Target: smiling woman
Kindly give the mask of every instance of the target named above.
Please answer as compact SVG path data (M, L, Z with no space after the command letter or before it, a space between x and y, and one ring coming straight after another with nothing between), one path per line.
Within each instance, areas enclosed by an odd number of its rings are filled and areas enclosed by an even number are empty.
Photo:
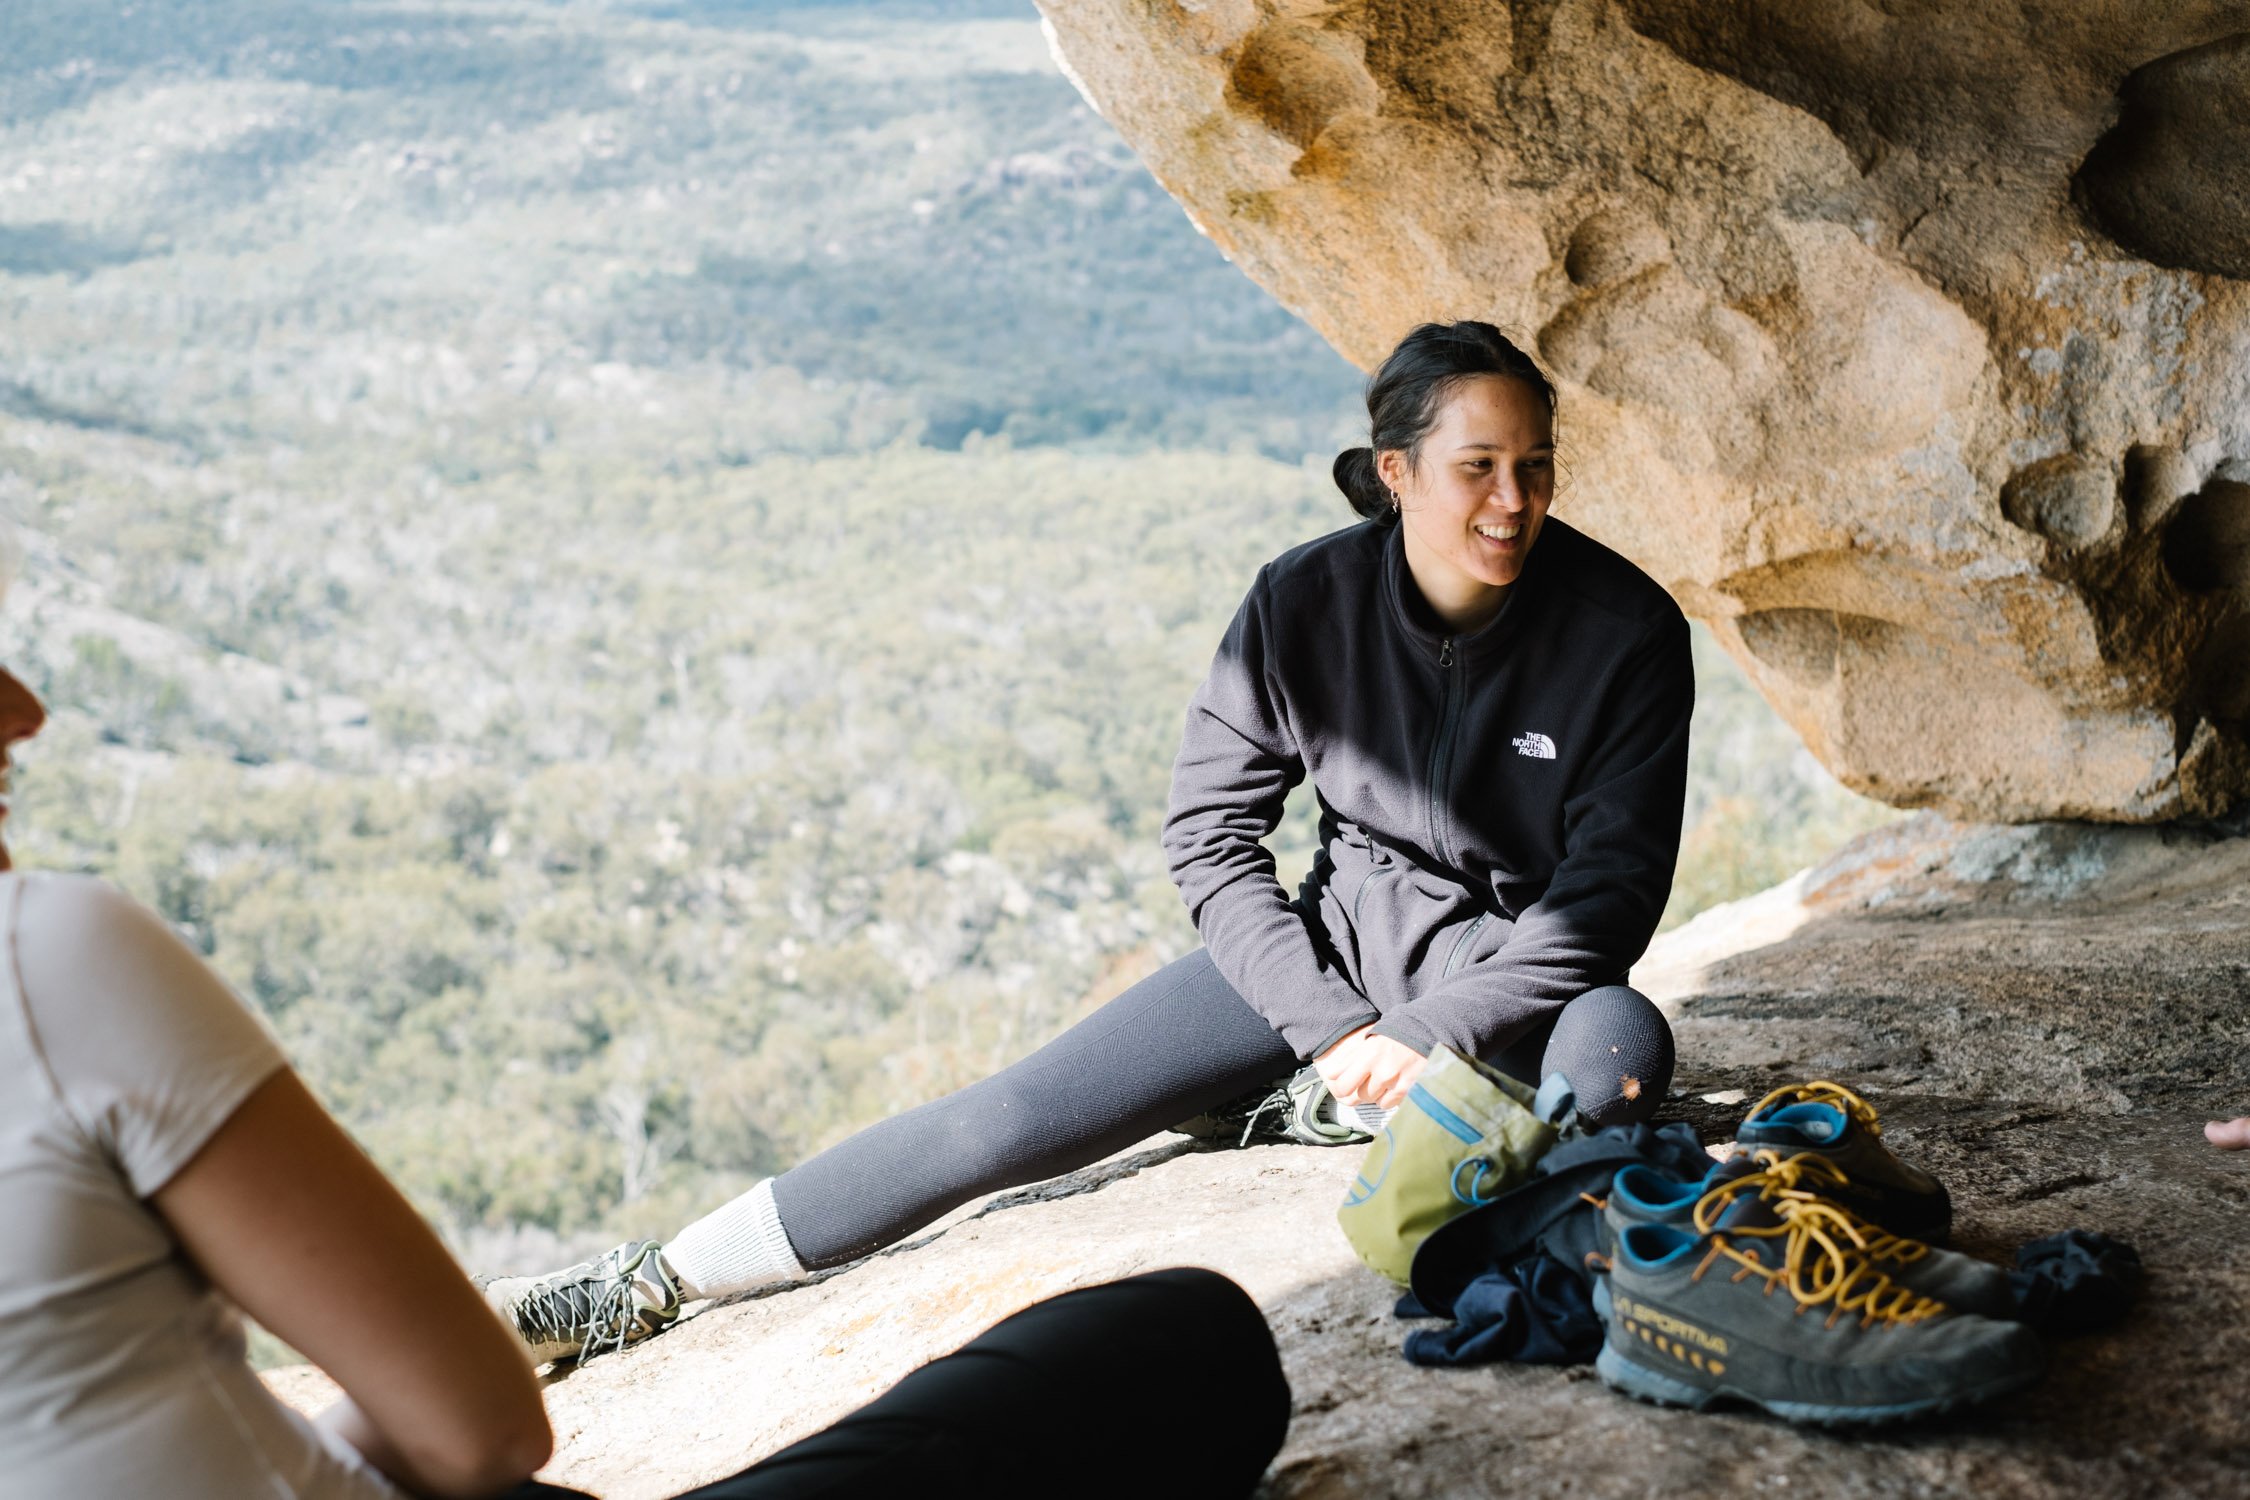
M1448 1046L1530 1080L1565 1073L1586 1119L1600 1125L1645 1119L1665 1096L1674 1060L1669 1026L1651 1003L1622 983L1663 911L1679 839L1693 681L1686 620L1662 589L1626 561L1547 513L1553 492L1553 389L1534 364L1488 324L1426 325L1407 337L1368 388L1373 443L1337 461L1337 481L1366 521L1285 552L1260 570L1188 708L1163 837L1171 871L1206 947L1162 968L1032 1055L980 1082L862 1131L695 1222L662 1246L641 1239L560 1273L494 1280L489 1295L542 1359L630 1341L670 1326L684 1301L789 1280L869 1254L977 1195L1065 1173L1294 1073L1291 1090L1377 1111L1400 1103L1433 1050ZM1280 885L1270 848L1289 790L1309 777L1319 798L1321 851L1294 897Z
M1369 525L1284 554L1261 575L1191 712L1167 834L1174 870L1219 969L1316 1067L1342 1101L1395 1105L1437 1044L1491 1058L1522 1078L1567 1073L1589 1120L1645 1117L1669 1079L1673 1050L1663 1017L1620 981L1648 939L1673 873L1692 683L1681 614L1645 574L1549 515L1554 495L1556 390L1543 370L1489 323L1418 326L1368 384L1371 444L1339 456L1334 477ZM1252 856L1264 810L1303 775L1312 778L1322 809L1322 858L1278 921L1279 889ZM1311 942L1288 935L1289 917L1310 928ZM1263 752L1244 763L1238 740Z
M1406 561L1421 595L1455 630L1472 630L1496 615L1538 537L1554 493L1556 391L1542 370L1489 324L1466 322L1452 325L1426 325L1408 336L1372 380L1367 393L1373 447L1348 450L1335 462L1336 481L1364 517L1403 522Z

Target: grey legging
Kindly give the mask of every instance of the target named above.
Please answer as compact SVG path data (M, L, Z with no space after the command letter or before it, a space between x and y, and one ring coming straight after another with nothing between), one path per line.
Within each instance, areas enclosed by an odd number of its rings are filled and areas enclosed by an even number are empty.
M794 1252L808 1270L842 1264L886 1246L975 1196L1068 1173L1291 1072L1300 1064L1292 1051L1198 949L1143 980L1043 1047L989 1078L863 1130L773 1180L774 1203ZM1491 1061L1527 1083L1559 1070L1572 1081L1582 1114L1596 1126L1644 1120L1664 1097L1675 1061L1670 1027L1654 1005L1630 987L1611 986L1588 992L1565 1006L1551 1023L1519 1039ZM1625 1078L1639 1081L1634 1098L1620 1092Z

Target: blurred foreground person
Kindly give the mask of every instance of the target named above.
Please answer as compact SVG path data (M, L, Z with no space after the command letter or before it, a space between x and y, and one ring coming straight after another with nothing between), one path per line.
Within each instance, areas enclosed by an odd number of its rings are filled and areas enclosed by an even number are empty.
M1532 360L1487 323L1417 327L1369 382L1370 445L1340 455L1333 472L1361 523L1285 552L1259 572L1189 707L1163 836L1171 870L1206 947L1172 963L996 1076L861 1131L690 1225L665 1243L637 1239L562 1272L488 1279L488 1296L539 1360L583 1357L669 1327L685 1302L797 1279L877 1251L976 1196L1059 1175L1277 1083L1295 1138L1345 1143L1403 1099L1436 1047L1484 1058L1527 1083L1565 1073L1590 1125L1642 1121L1666 1095L1674 1045L1662 1013L1624 983L1666 906L1680 837L1694 683L1687 622L1664 589L1620 556L1548 514L1556 483L1555 387ZM1266 848L1292 788L1309 777L1319 795L1321 854L1292 898Z
M400 1500L400 1496L572 1495L523 1480L548 1458L553 1440L530 1362L419 1216L308 1093L259 1022L156 916L91 878L13 873L0 847L0 1500L279 1500ZM874 1404L740 1475L693 1492L705 1500L930 1493L1246 1496L1280 1444L1290 1404L1269 1332L1241 1289L1210 1271L1173 1270L1070 1293L1016 1314L958 1352L915 1371ZM334 1377L346 1395L315 1425L277 1401L249 1367L239 1307ZM36 697L0 670L0 758L45 721ZM1144 1441L1160 1425L1176 1442Z

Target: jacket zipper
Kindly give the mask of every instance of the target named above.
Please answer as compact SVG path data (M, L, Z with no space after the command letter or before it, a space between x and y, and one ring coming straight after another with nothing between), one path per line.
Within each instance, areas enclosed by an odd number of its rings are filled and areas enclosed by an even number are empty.
M1464 954L1482 927L1489 920L1490 912L1480 912L1456 940L1440 978L1451 976L1456 971Z
M1444 783L1449 774L1452 745L1460 703L1459 683L1461 668L1455 657L1452 637L1442 639L1438 665L1445 674L1442 686L1440 720L1427 763L1429 848L1438 861L1448 866L1452 864L1451 856L1444 843L1442 825L1442 806Z

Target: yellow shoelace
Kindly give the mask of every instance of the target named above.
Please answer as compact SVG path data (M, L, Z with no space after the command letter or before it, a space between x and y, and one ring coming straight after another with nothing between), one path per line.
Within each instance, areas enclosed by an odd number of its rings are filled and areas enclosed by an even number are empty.
M1760 1196L1775 1204L1777 1212L1787 1218L1797 1204L1823 1200L1827 1189L1849 1185L1847 1175L1827 1158L1809 1152L1786 1158L1771 1149L1753 1152L1753 1158L1764 1165L1765 1171L1722 1185L1707 1197L1725 1195L1730 1202L1736 1190L1747 1184L1757 1184ZM1834 1202L1826 1201L1822 1206L1845 1222L1856 1247L1872 1259L1905 1263L1921 1259L1931 1252L1926 1243L1891 1233Z
M1817 1080L1807 1083L1785 1086L1769 1093L1754 1106L1745 1118L1754 1120L1771 1106L1782 1101L1829 1104L1838 1108L1870 1135L1880 1137L1881 1131L1878 1114L1874 1107L1850 1089L1831 1081Z
M1801 1185L1808 1180L1835 1186L1846 1179L1829 1161L1809 1153L1783 1160L1775 1152L1760 1152L1765 1169L1718 1185L1698 1201L1693 1214L1697 1232L1711 1235L1711 1248L1692 1276L1698 1281L1721 1256L1738 1264L1734 1282L1755 1275L1765 1278L1767 1295L1780 1285L1797 1301L1799 1314L1826 1305L1829 1328L1846 1315L1857 1315L1863 1328L1879 1323L1913 1324L1951 1311L1944 1304L1891 1281L1870 1263L1875 1259L1914 1260L1928 1253L1928 1246L1880 1231ZM1773 1227L1714 1228L1723 1211L1743 1193L1754 1193L1771 1204L1782 1223ZM1729 1237L1782 1241L1781 1266L1768 1266L1760 1255L1729 1243Z

